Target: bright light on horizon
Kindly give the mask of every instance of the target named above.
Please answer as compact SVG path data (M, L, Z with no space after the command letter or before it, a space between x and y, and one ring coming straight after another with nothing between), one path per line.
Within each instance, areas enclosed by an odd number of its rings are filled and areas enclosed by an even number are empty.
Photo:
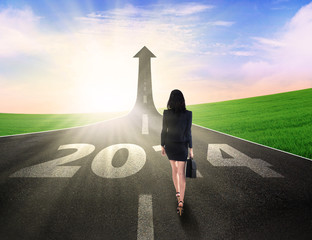
M126 56L122 48L108 49L99 41L97 42L93 40L81 44L82 49L79 48L71 59L70 68L67 70L75 83L73 88L78 96L80 104L80 108L84 110L84 112L114 112L130 110L134 104L137 85L136 70L137 61L130 56Z

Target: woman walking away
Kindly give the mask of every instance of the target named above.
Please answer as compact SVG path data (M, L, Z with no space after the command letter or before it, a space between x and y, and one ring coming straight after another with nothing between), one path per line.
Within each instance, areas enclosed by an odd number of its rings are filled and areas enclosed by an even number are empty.
M163 115L163 126L161 134L161 153L164 157L166 154L171 163L172 173L172 177L176 192L176 196L178 201L177 212L181 216L184 210L183 207L184 201L186 180L185 177L185 170L186 162L188 155L193 159L192 138L191 132L192 118L192 112L186 110L184 97L181 91L176 89L171 92L167 105L168 110L164 110Z

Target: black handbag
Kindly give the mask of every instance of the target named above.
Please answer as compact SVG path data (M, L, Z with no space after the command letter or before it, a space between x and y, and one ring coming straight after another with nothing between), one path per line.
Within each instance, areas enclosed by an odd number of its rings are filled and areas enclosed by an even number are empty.
M189 158L188 160L187 158L186 174L186 177L191 178L196 178L196 172L197 170L196 163L193 158Z

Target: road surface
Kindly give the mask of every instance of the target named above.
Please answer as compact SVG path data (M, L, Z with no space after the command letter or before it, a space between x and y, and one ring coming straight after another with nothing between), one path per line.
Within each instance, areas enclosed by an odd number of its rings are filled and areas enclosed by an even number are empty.
M177 216L175 192L171 177L171 171L168 159L160 155L160 136L162 117L155 109L151 92L150 64L144 64L152 57L144 47L138 57L146 59L139 64L138 98L134 108L129 114L123 117L83 127L33 134L5 137L0 138L0 239L191 239L312 239L312 161L197 126L192 126L194 153L198 169L198 179L187 179L185 203L185 214L181 217Z

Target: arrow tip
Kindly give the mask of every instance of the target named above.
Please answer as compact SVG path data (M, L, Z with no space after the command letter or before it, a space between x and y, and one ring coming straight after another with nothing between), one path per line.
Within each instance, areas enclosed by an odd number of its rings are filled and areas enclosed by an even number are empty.
M145 57L153 58L151 57L155 58L156 56L145 46L133 57L137 58L136 57L138 58Z

